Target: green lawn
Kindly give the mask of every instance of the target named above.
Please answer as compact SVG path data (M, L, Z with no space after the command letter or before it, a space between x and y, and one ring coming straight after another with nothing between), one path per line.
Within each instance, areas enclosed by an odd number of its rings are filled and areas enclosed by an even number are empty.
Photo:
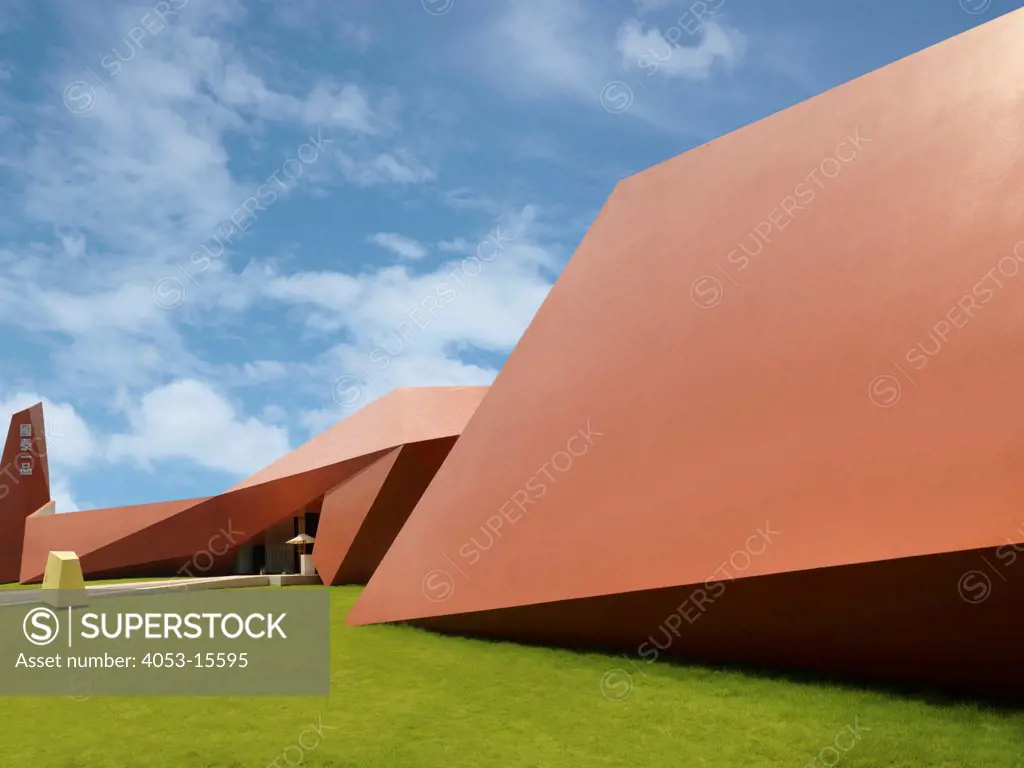
M332 589L332 690L330 698L171 699L165 698L108 699L12 698L0 701L0 765L39 768L260 768L271 766L436 768L589 767L824 766L1021 768L1024 751L1024 714L964 704L937 704L880 692L790 682L702 668L639 663L635 672L623 658L444 637L408 627L345 627L341 620L359 593L355 588Z

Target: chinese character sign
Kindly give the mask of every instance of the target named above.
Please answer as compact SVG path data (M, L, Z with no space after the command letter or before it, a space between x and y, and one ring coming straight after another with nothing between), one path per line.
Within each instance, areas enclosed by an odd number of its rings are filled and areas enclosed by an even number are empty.
M30 423L20 425L20 438L32 438L32 426Z
M20 451L30 451L32 447L32 442L31 438L20 438Z

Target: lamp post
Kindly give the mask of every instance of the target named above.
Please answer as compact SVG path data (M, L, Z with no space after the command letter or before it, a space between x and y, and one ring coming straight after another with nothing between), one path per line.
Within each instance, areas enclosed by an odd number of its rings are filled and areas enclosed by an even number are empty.
M286 544L302 547L300 557L300 574L304 576L310 576L315 575L315 568L310 554L307 553L306 547L314 543L314 538L305 533L301 533L286 542Z

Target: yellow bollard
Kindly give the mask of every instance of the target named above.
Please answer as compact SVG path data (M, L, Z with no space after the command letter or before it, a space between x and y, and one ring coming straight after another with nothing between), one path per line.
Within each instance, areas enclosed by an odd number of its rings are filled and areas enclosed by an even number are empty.
M87 604L85 586L80 560L76 553L68 551L49 551L42 587L44 602L54 606L64 607Z

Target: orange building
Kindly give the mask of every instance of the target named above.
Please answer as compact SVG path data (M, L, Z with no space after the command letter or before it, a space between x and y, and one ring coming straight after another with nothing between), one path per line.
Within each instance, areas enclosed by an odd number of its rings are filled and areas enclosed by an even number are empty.
M439 387L394 390L222 494L210 497L63 514L20 515L24 525L24 543L20 554L20 581L40 582L50 550L70 550L79 554L85 575L92 579L133 576L205 576L253 573L298 573L302 567L296 546L285 543L301 532L314 537L312 561L326 583L358 583L368 579L424 489L474 411L486 387ZM37 509L35 498L17 509Z
M1017 11L623 180L611 196L348 617L350 624L405 621L436 629L530 642L616 648L647 661L664 655L1018 694L1023 684L1024 565L1013 566L1024 539L1024 448L1017 419L1024 368L1024 216L1024 146L1010 129L1024 117L1024 11Z

